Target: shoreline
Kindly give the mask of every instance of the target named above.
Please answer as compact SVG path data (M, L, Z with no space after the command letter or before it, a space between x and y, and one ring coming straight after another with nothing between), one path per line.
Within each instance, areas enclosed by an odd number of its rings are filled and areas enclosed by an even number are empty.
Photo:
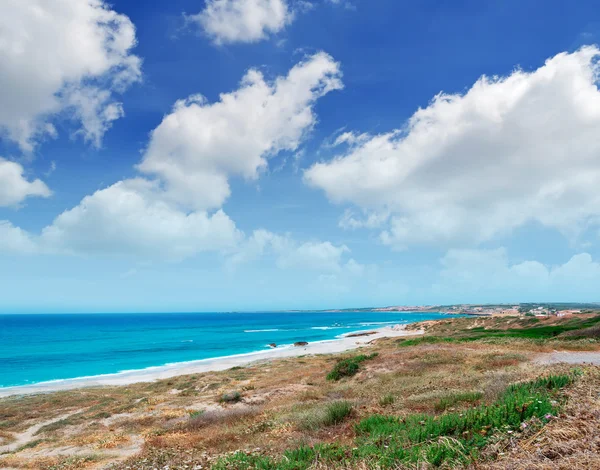
M423 330L411 331L406 331L406 325L396 325L372 329L373 334L365 335L365 330L359 330L346 333L342 337L330 340L311 342L304 346L299 347L291 345L268 350L264 350L242 354L175 363L141 369L101 375L49 381L32 384L0 388L0 398L4 398L18 395L26 395L57 392L89 387L116 386L122 386L145 382L150 382L185 375L201 373L222 371L235 367L247 366L253 363L283 358L296 357L306 355L335 354L359 348L375 340L382 338L423 335Z

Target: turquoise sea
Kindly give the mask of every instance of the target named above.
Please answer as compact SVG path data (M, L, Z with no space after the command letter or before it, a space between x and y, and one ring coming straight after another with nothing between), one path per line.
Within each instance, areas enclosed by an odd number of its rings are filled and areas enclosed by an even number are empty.
M31 384L48 381L107 374L168 364L240 354L269 349L267 345L273 342L283 347L298 341L314 342L333 339L348 332L371 329L387 325L401 324L444 317L439 313L411 313L362 311L352 312L338 312L203 313L135 314L92 314L0 315L0 387Z

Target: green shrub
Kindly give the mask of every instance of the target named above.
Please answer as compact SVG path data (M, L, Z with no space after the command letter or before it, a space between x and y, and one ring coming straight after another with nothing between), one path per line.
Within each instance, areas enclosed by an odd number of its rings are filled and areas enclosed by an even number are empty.
M334 381L338 381L345 377L350 377L356 375L360 368L360 364L365 361L377 357L378 353L374 353L370 355L360 355L340 360L334 367L332 371L327 376L327 380Z
M189 414L189 418L193 420L201 416L205 413L205 410L200 410L196 411L190 411Z
M242 397L241 393L237 391L233 391L233 392L226 393L221 396L219 400L220 402L225 403L236 403L240 401L241 401Z

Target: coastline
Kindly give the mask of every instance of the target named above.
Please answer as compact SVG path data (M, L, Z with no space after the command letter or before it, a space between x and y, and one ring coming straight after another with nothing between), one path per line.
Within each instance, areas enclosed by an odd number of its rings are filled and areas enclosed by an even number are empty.
M406 331L406 325L397 325L371 329L372 334L365 335L365 330L360 330L347 333L337 339L312 342L304 346L298 347L292 345L271 349L236 355L169 364L137 370L132 370L109 374L43 382L32 384L0 388L0 398L4 398L17 395L25 395L56 392L88 387L117 386L123 386L143 382L151 382L183 375L221 371L236 367L246 366L253 363L306 355L332 354L339 353L359 348L374 340L382 338L423 335L423 330L411 331Z

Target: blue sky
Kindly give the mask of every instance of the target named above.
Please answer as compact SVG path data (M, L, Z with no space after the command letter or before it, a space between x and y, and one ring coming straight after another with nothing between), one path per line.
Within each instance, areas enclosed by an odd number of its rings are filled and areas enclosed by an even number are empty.
M593 1L510 1L220 0L178 0L145 4L130 0L59 0L4 1L0 7L0 151L0 311L13 312L203 311L349 307L470 302L597 301L600 282L600 195L600 95L597 86L600 33L600 13Z

